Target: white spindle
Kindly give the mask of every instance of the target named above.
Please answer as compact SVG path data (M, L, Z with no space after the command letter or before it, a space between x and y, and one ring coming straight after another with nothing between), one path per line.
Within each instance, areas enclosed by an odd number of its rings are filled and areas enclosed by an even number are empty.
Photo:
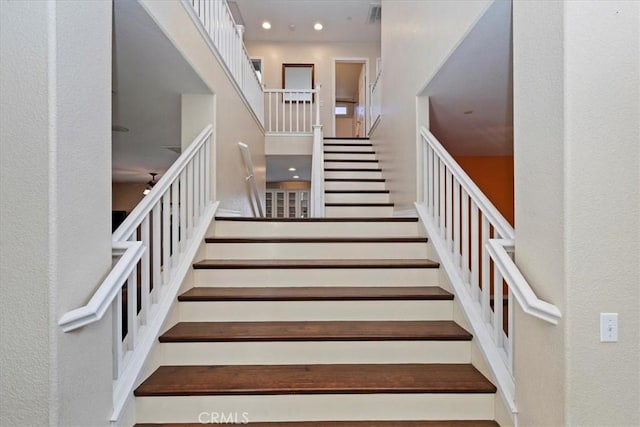
M469 223L470 219L469 214L469 197L466 191L462 189L462 214L461 219L462 225L461 229L462 247L462 270L463 280L467 283L469 283L469 268L470 270L469 261Z
M146 324L148 319L150 284L150 254L151 250L150 227L150 217L146 216L141 225L141 237L143 244L147 249L143 255L141 262L141 308L139 317L141 326L142 325Z
M482 289L481 298L482 314L485 322L490 322L491 318L490 313L490 262L489 255L486 248L486 244L489 239L489 231L490 225L486 216L482 215L481 242L481 248L480 246L482 267L481 284Z
M180 246L179 251L184 250L186 245L187 235L187 228L188 230L187 221L187 173L185 168L180 175L180 198L179 233Z
M194 170L193 195L194 215L194 219L199 218L200 214L200 180L201 182L200 175L200 158L198 153L194 159Z
M171 210L171 189L164 194L162 201L162 254L163 284L165 285L170 281L172 267L170 250L171 242Z
M454 180L453 185L453 239L454 259L456 267L460 268L461 254L461 250L460 245L461 241L460 237L461 229L460 218L461 214L460 209L460 184Z
M152 213L152 272L153 298L152 302L157 302L157 300L162 282L161 273L162 239L161 228L161 219L162 207L161 203L157 203L154 207Z
M493 335L495 343L499 347L503 347L502 337L503 339L503 277L495 267L493 271L494 277L494 284L493 289L494 297L493 313L494 311L493 320L493 329L494 327Z
M439 229L441 237L445 238L446 226L446 216L446 207L445 203L446 195L445 190L446 186L445 179L445 167L444 163L440 161L438 166L439 168L439 199L439 210L440 208L439 217Z
M178 179L171 185L171 207L172 211L171 218L171 226L172 230L171 235L171 246L172 266L176 266L179 260L179 255L180 241L179 236L181 219L180 218L181 214L180 203L180 179Z
M117 292L116 296L112 305L112 324L113 362L113 380L119 378L122 368L123 352L124 354L123 345L123 338L122 334L123 322L122 304L123 300L122 295L122 287Z
M138 319L137 312L137 271L134 269L133 273L131 274L127 283L127 334L128 350L131 351L135 349L137 338Z
M480 272L479 271L479 247L480 243L479 232L480 228L479 225L478 208L474 201L472 201L471 206L471 286L472 296L475 301L479 301L479 283L480 285L479 276Z
M452 175L450 171L451 170L447 170L445 176L446 181L445 184L446 205L445 206L446 217L445 221L447 245L449 250L452 254L454 253L453 246L453 212L452 205L453 207L452 182Z

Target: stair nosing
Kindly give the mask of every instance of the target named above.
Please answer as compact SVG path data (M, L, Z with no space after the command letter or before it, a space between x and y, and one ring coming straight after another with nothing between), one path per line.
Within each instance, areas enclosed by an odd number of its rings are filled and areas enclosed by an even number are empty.
M361 169L363 168L324 168L325 173L326 172L382 172L382 168Z
M388 194L391 192L388 190L368 190L364 189L366 190L325 190L325 194Z
M160 343L211 342L344 342L432 341L463 342L472 340L472 335L452 320L433 320L431 321L289 321L205 322L180 322L173 326L159 337Z
M450 301L454 300L454 295L438 286L400 286L362 287L340 286L306 287L200 287L196 286L179 295L177 300L187 302L240 301L386 301Z
M235 221L239 222L243 221L250 222L306 222L310 223L317 222L419 222L419 218L415 217L332 217L310 218L271 218L249 217L241 217L215 217L215 221Z
M274 395L297 394L311 395L364 394L496 394L496 386L469 363L455 364L429 364L409 363L407 364L338 364L266 365L205 365L161 366L134 390L134 396L153 396ZM328 384L326 378L332 379Z
M425 237L257 237L253 238L245 237L240 238L230 237L217 237L213 236L204 238L206 243L425 243L429 240Z
M439 263L427 259L412 260L396 259L398 260L360 259L333 259L311 260L298 259L292 260L275 259L271 260L252 260L237 259L235 260L205 260L197 262L193 264L193 269L363 269L379 269L414 268L439 268Z
M393 207L395 203L382 203L384 202L378 203L332 203L326 202L324 207Z
M369 178L371 179L365 178L325 178L324 181L327 182L383 182L383 183L387 180L380 178Z
M327 163L334 163L338 162L347 163L378 163L378 160L360 159L325 159L324 162Z
M337 151L327 150L322 152L325 154L340 154L359 155L375 155L375 151ZM333 161L333 159L327 159L327 161Z

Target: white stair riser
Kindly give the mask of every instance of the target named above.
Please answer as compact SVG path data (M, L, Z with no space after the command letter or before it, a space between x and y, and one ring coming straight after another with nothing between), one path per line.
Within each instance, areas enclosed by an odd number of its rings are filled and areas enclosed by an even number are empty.
M389 363L470 363L470 341L335 341L333 342L232 342L164 343L160 345L163 365L235 365L258 364L326 364Z
M382 179L382 173L378 171L325 171L324 176L325 178L348 179Z
M347 268L343 269L325 268L311 269L198 269L194 271L194 283L198 286L326 286L411 286L419 285L426 286L438 286L439 276L438 268L365 268L361 269Z
M437 301L420 301L406 300L404 301L247 301L179 302L179 309L180 321L198 322L215 321L355 321L445 320L451 320L453 316L453 304L451 300Z
M416 259L427 258L427 243L412 243L231 243L207 244L207 259L366 259Z
M376 157L374 153L366 153L364 152L356 154L350 153L324 153L324 161L333 160L376 160Z
M465 420L494 418L494 394L447 394L425 393L385 394L286 395L207 396L182 396L138 397L136 403L137 423L192 422L212 423L212 416L226 415L228 422L258 421L353 420L388 419L399 420L437 420L448 419Z
M400 237L425 236L418 222L307 222L303 221L297 222L275 221L215 221L208 231L208 236L225 237L271 237L275 236L286 237Z
M386 188L384 182L349 181L325 181L325 190L338 190L345 191L349 190L353 191L368 190L385 190Z
M331 161L325 160L324 165L325 168L353 169L376 169L380 168L378 162L351 162Z
M343 146L331 146L324 144L324 151L331 151L350 152L354 151L363 152L373 152L373 147L365 145Z
M334 218L339 217L388 217L393 216L393 206L325 206L325 216Z
M390 203L390 198L388 193L357 193L325 193L325 203Z

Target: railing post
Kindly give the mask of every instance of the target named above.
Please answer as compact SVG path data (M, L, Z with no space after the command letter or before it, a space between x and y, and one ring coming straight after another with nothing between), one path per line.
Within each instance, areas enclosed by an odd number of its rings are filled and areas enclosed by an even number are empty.
M322 125L313 125L313 145L312 162L311 195L310 200L311 206L310 213L311 217L324 217L324 163Z
M315 126L320 126L320 94L322 85L318 84L316 89L315 92L316 97L315 104L316 109L315 122Z

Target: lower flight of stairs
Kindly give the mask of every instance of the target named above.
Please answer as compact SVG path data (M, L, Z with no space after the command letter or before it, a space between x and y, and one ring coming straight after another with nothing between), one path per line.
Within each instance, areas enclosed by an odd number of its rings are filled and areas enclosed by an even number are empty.
M137 420L140 426L177 426L217 424L282 427L343 426L363 427L458 426L498 426L494 421L495 386L471 364L471 334L453 321L453 295L438 286L438 264L426 258L426 242L414 218L343 218L312 220L266 220L243 218L216 219L207 243L207 258L193 264L193 286L178 297L179 321L162 333L157 351L162 365L135 389Z
M355 138L347 139L325 138L324 143L325 199L325 212L327 217L379 217L392 216L394 204L390 201L389 191L386 187L382 172L371 143L368 138Z

